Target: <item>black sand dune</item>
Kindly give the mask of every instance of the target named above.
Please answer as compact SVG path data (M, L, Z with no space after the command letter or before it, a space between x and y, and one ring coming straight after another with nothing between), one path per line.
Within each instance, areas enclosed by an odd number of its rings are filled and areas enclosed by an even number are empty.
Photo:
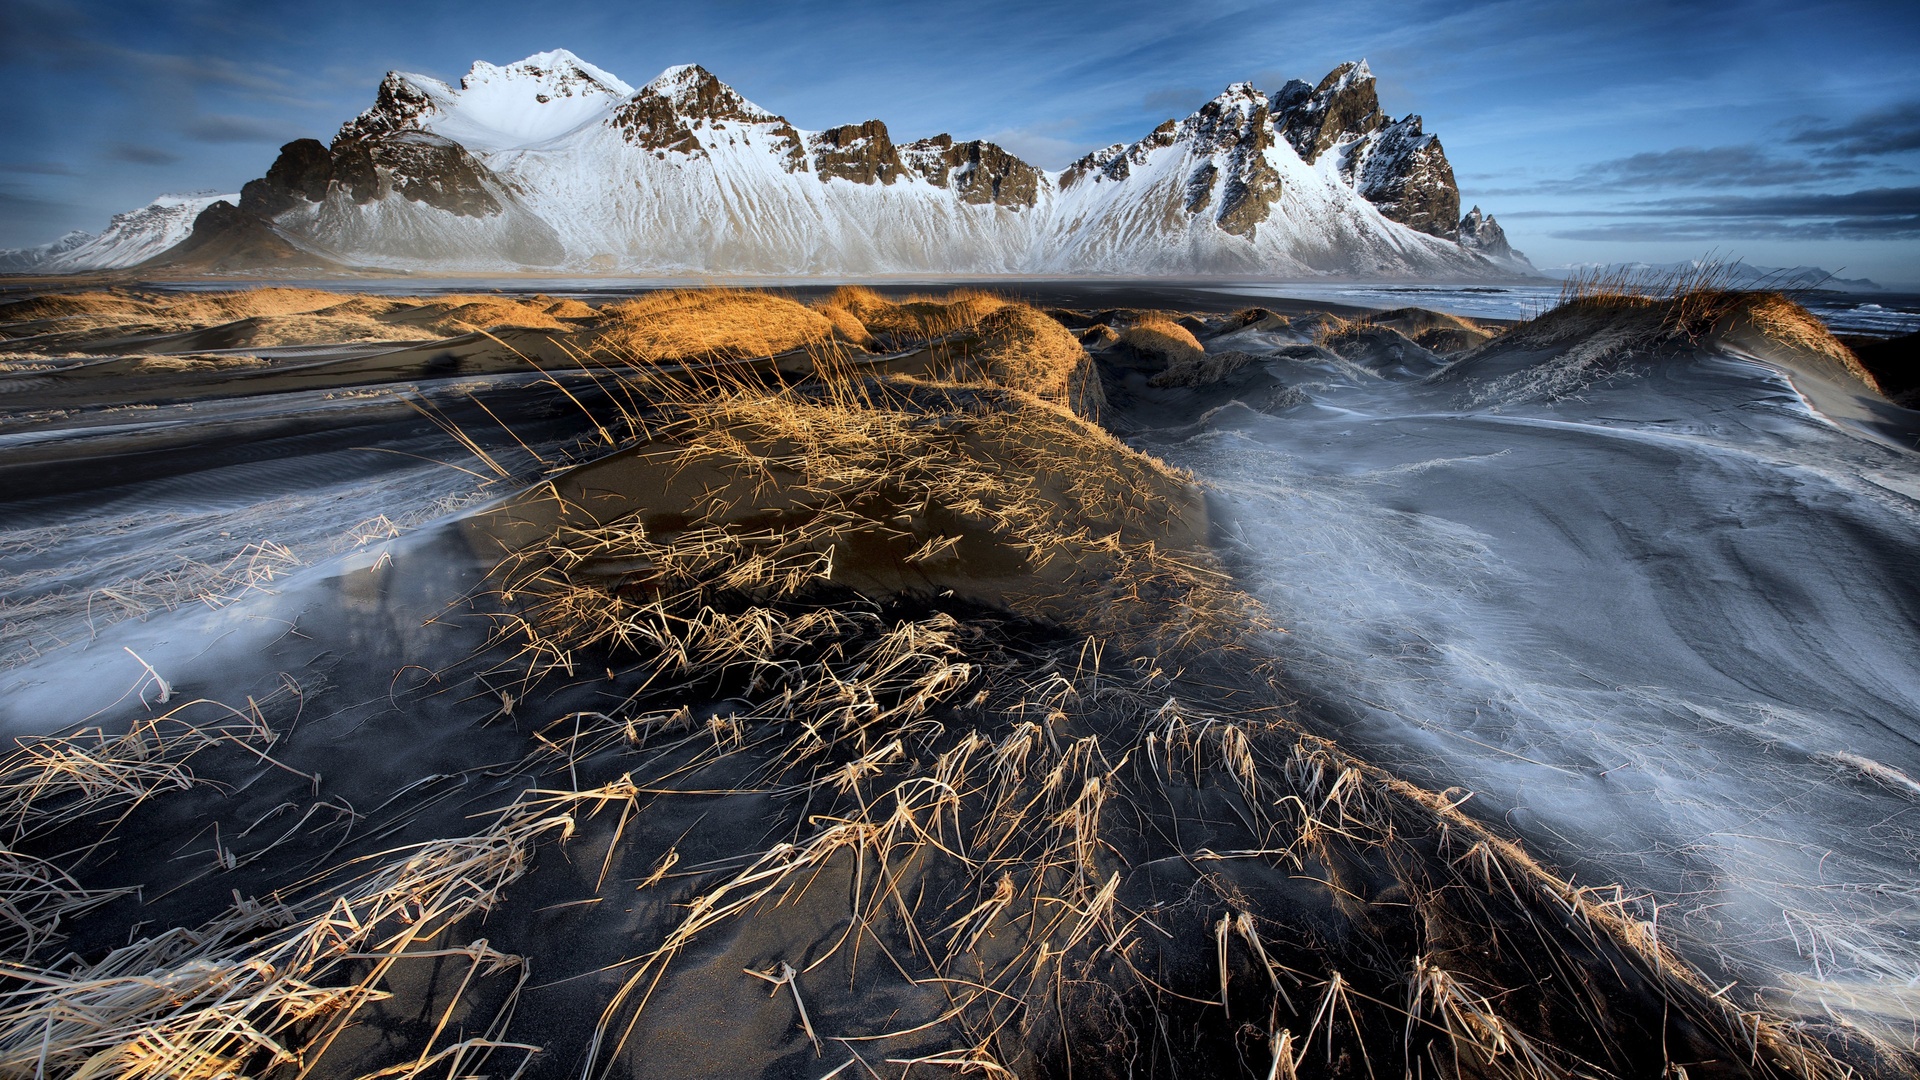
M1907 1076L1914 1063L1897 1036L1898 981L1845 975L1859 1003L1813 986L1824 1016L1708 977L1703 926L1672 927L1666 878L1615 888L1616 844L1651 858L1684 818L1651 799L1642 835L1577 845L1498 770L1409 740L1372 670L1347 670L1322 597L1342 588L1362 653L1407 657L1444 643L1435 608L1384 613L1399 544L1446 576L1460 564L1419 530L1472 506L1495 547L1522 468L1472 484L1315 490L1344 424L1384 425L1360 467L1450 475L1425 457L1447 441L1513 437L1471 452L1567 479L1554 460L1587 460L1598 478L1674 469L1675 403L1688 397L1750 422L1777 456L1804 442L1901 479L1912 467L1881 430L1832 426L1774 381L1728 379L1744 361L1716 359L1640 399L1636 433L1539 413L1535 386L1492 364L1499 338L1463 354L1416 316L1368 328L1309 311L1242 313L1138 298L1061 309L1047 331L972 299L907 313L854 294L838 299L878 352L849 347L847 325L773 360L706 351L672 361L529 371L471 341L263 366L227 384L199 372L23 385L0 464L23 479L13 538L128 520L132 501L242 505L316 486L348 504L277 511L314 537L352 515L428 508L443 494L483 500L208 604L113 623L0 675L0 722L19 743L0 791L12 876L1 939L0 1072L69 1076L1320 1076ZM1747 615L1721 581L1740 561L1806 544L1854 554L1778 604L1857 635L1920 612L1893 576L1912 544L1860 507L1812 542L1792 529L1707 571L1695 589L1645 595L1689 647ZM1806 639L1765 660L1720 663L1730 683L1773 665L1782 703L1790 671L1835 673L1893 732L1913 730L1896 664L1912 639L1822 670ZM1878 832L1841 852L1850 874L1901 842L1904 763L1860 733L1849 743L1885 786L1846 813L1880 812ZM1684 531L1684 504L1639 505L1623 479L1610 506L1558 505L1566 540L1600 565L1641 561L1593 548L1590 521ZM1195 376L1168 383L1169 355L1125 335L1157 308L1185 310ZM815 316L722 304L763 340ZM1089 420L1099 419L1219 482L1213 494ZM1694 668L1645 669L1661 649L1618 643L1616 662L1679 685ZM139 423L106 415L90 386L149 398ZM1687 735L1739 763L1744 735L1725 722ZM1632 394L1612 369L1584 387L1609 415ZM1057 348L1061 328L1115 331L1091 353ZM1275 564L1347 575L1277 586ZM1523 749L1475 727L1495 763ZM605 328L641 326L661 341L655 308ZM165 547L126 525L129 557ZM422 366L444 351L468 366L439 374ZM1355 578L1341 544L1385 576ZM1582 573L1524 567L1559 588ZM447 429L400 411L419 399ZM1494 385L1499 409L1461 404ZM1456 722L1440 694L1429 722Z

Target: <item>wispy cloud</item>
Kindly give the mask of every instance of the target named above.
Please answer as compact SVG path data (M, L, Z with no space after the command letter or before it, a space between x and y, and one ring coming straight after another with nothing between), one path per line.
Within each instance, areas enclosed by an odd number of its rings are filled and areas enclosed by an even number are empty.
M126 142L116 142L108 145L104 155L111 160L125 163L149 166L158 166L174 164L182 160L181 155L154 145Z
M1554 238L1574 240L1709 240L1758 238L1809 240L1852 239L1908 239L1920 237L1920 187L1888 187L1841 193L1791 193L1757 196L1734 195L1649 201L1609 211L1580 211L1576 216L1616 216L1634 219L1550 232Z
M45 161L24 161L22 162L0 162L0 171L47 176L77 176L77 171L65 163Z
M1712 186L1721 189L1779 186L1831 180L1858 171L1846 166L1813 164L1802 158L1784 157L1754 144L1707 147L1681 147L1669 150L1638 153L1588 166L1574 177L1571 184L1585 190Z
M1840 158L1860 158L1886 156L1920 150L1920 100L1910 100L1865 113L1846 123L1833 125L1804 117L1788 141L1795 144L1813 146L1821 153Z
M284 142L289 136L287 127L283 124L242 116L207 114L193 119L182 126L183 132L196 141L212 143Z

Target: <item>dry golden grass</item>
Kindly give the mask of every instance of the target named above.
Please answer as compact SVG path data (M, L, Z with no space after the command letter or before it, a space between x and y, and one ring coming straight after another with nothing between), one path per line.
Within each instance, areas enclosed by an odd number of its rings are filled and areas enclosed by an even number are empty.
M831 324L835 338L850 345L864 348L875 344L874 338L863 323L848 309L828 302L817 309Z
M1378 325L1369 317L1347 318L1331 313L1326 313L1314 332L1313 343L1321 347L1329 347L1344 339L1366 333Z
M602 341L620 357L651 363L680 361L735 360L776 355L828 340L835 329L828 317L783 295L749 290L709 289L661 292L606 307Z
M568 330L567 326L537 306L494 299L481 299L462 304L447 311L436 326L457 326L479 329L506 327L557 330Z
M820 1055L814 1075L919 1075L915 1063L997 1076L1050 1074L1050 1061L1073 1060L1082 1075L1121 1075L1143 1061L1167 1075L1321 1075L1406 1075L1516 1077L1667 1075L1668 1053L1720 1075L1836 1080L1848 1074L1807 1031L1740 1008L1683 964L1625 898L1571 886L1446 799L1366 765L1289 720L1284 689L1259 682L1259 608L1211 564L1203 505L1187 477L1026 391L866 378L823 361L809 384L782 390L655 372L627 385L640 445L560 474L483 521L507 547L497 617L524 646L517 668L594 676L609 656L633 673L581 713L541 714L545 699L517 694L530 734L519 763L482 759L500 795L453 835L395 848L369 821L360 857L298 868L300 883L164 929L134 927L121 948L44 963L64 918L105 903L63 866L0 854L1 951L16 982L0 1002L0 1075L208 1080L236 1075L519 1076L555 1029L553 1010L515 1021L518 993L468 995L473 982L528 977L529 962L463 936L492 908L504 932L564 947L576 910L652 910L624 927L618 961L542 990L596 1021L589 1036L548 1050L573 1075L607 1078L645 1070L648 1009L676 1008L674 1038L711 1003L676 996L669 969L698 966L790 1000L794 1023L744 1029ZM183 789L204 797L219 754L258 758L284 745L254 708L209 725L147 718L130 732L29 741L0 766L0 839L54 838L77 814L112 822ZM661 300L640 318L724 357L765 355L792 314L780 304L709 292ZM1073 338L1037 312L1002 303L966 324L985 376L1055 386ZM643 849L635 836L703 826L716 799L752 799L752 827L701 837L717 858ZM590 869L527 878L537 858ZM272 846L220 857L260 870ZM750 325L711 345L725 311ZM380 1024L356 1051L344 1032ZM1156 1036L1175 1057L1136 1054Z
M1731 287L1733 265L1709 261L1690 269L1655 277L1622 272L1574 277L1563 285L1560 303L1539 318L1512 331L1519 342L1556 341L1608 332L1625 344L1621 347L1648 347L1671 343L1698 344L1709 340L1751 333L1806 360L1880 390L1872 375L1822 321L1782 292Z
M599 313L596 309L581 301L569 298L556 301L546 307L546 313L556 318L567 319L598 317Z
M177 299L156 301L156 305L167 317L198 323L214 324L252 317L299 314L316 311L336 305L341 301L341 294L330 291L276 287L262 288L229 292L179 294Z
M1084 416L1095 416L1104 398L1087 354L1074 335L1054 319L1027 305L1008 303L993 311L978 322L979 343L970 350L970 359L982 379L993 384L1030 393L1046 401L1069 407Z
M864 286L844 286L829 297L823 306L841 308L850 314L874 335L897 347L928 342L976 326L984 318L1007 304L1006 300L990 293L968 289L961 289L940 297L916 294L895 303Z
M269 287L251 290L215 293L155 294L92 293L42 298L0 308L0 325L23 335L46 335L44 348L58 350L113 338L159 336L210 330L213 340L196 342L198 348L252 348L368 341L421 341L504 327L564 332L572 329L539 306L492 294L402 299L337 294L326 291Z
M43 319L93 315L122 316L147 313L151 306L140 298L118 292L84 292L69 294L58 294L0 304L0 322L21 322Z
M1119 338L1121 344L1145 355L1163 360L1170 365L1193 363L1203 352L1201 345L1190 331L1165 314L1154 312L1144 316L1121 332Z

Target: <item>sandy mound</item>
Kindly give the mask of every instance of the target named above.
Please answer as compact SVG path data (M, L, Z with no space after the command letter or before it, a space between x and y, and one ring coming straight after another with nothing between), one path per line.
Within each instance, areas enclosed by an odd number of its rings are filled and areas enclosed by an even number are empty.
M787 297L744 289L659 292L631 301L608 305L602 313L606 318L601 340L618 355L648 362L743 359L776 355L829 339L834 327L827 317Z
M1447 354L1464 351L1490 340L1494 333L1468 319L1427 309L1410 307L1391 310L1370 317L1368 321L1397 331L1425 349L1437 354Z
M596 309L581 301L573 299L563 299L552 303L545 308L546 313L557 319L595 318L600 314Z
M1394 328L1368 320L1352 321L1331 319L1321 326L1315 337L1315 344L1348 362L1385 376L1414 377L1430 375L1444 364L1439 357Z
M993 384L1032 393L1041 399L1062 405L1085 417L1097 417L1105 400L1090 358L1072 333L1051 318L1024 304L1006 304L981 319L976 328L980 339L967 350L968 366L975 369L974 377Z
M319 310L313 314L332 317L359 317L376 318L413 306L408 302L390 298L356 295L343 302Z
M1447 379L1514 376L1513 365L1555 367L1554 385L1612 373L1630 363L1669 362L1705 348L1728 347L1834 383L1852 385L1879 394L1874 377L1816 316L1779 293L1704 288L1665 298L1628 291L1578 294L1535 319L1519 325L1468 354L1439 377Z
M824 306L842 308L872 334L895 347L917 344L969 329L1008 302L998 296L973 290L957 290L945 296L912 296L898 302L889 300L869 288L848 285L839 289L829 297Z
M316 345L378 341L428 341L484 330L521 329L566 332L574 329L545 310L554 304L532 304L493 294L403 299L272 287L220 293L83 294L21 302L0 310L0 334L19 339L32 337L32 347L41 352L95 349L99 351L172 352Z
M156 305L166 317L202 325L210 325L251 317L287 315L314 312L341 303L341 294L327 291L273 287L263 287L232 292L175 294L176 299L156 300Z
M1189 327L1161 312L1145 312L1118 334L1116 347L1124 349L1151 372L1148 384L1162 388L1207 386L1227 378L1254 360L1244 352L1225 350L1209 354L1201 345Z
M80 316L123 316L146 314L151 306L139 298L115 292L92 292L90 293L58 294L0 304L0 323L12 323Z
M495 583L501 635L487 657L394 656L426 674L362 672L379 713L338 715L287 689L248 697L244 712L191 701L117 732L35 742L2 764L0 819L23 869L0 955L33 986L0 1012L0 1070L152 1076L266 1072L276 1061L327 1076L406 1075L424 1060L458 1075L815 1076L942 1065L1001 1076L1112 1076L1381 1075L1658 1076L1669 1059L1712 1063L1711 1076L1833 1076L1831 1062L1796 1029L1734 1009L1676 960L1623 901L1560 881L1442 798L1397 781L1297 727L1248 646L1265 628L1208 557L1203 502L1183 477L1068 414L1007 391L852 382L787 392L686 393L657 401L650 441L564 474L469 524L479 551L509 554ZM402 613L357 592L345 600L367 622L301 618L325 656ZM403 582L413 559L403 548L381 573ZM112 891L134 879L152 901Z
M1169 365L1190 361L1204 350L1191 331L1167 316L1157 313L1148 313L1120 333L1120 343L1141 355L1157 359Z

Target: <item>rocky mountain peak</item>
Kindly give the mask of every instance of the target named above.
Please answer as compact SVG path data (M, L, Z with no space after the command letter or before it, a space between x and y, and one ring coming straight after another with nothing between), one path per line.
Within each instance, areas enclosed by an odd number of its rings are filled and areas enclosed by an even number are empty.
M899 144L879 119L803 133L696 65L674 66L629 94L617 78L558 50L503 66L478 63L457 84L396 72L383 79L372 107L343 126L331 146L299 139L236 202L197 224L204 251L279 252L288 245L353 264L706 268L760 271L837 268L845 272L1003 271L1493 273L1498 261L1450 240L1464 226L1494 252L1489 222L1460 218L1451 169L1418 115L1391 122L1380 108L1365 64L1344 64L1315 85L1293 80L1270 97L1246 82L1235 82L1183 119L1169 119L1135 141L1098 150L1057 175L1040 170L992 142L939 135ZM1304 165L1295 139L1319 161Z
M1331 72L1310 93L1300 93L1305 84L1296 80L1285 86L1272 105L1278 130L1309 165L1332 146L1370 133L1387 125L1388 119L1379 106L1374 76L1364 60L1342 64Z
M1481 208L1476 205L1459 222L1457 228L1458 242L1464 247L1478 252L1496 261L1525 262L1525 257L1511 246L1503 230L1492 215L1483 215Z
M1236 82L1178 125L1176 140L1189 144L1191 153L1200 158L1188 175L1184 200L1186 211L1195 215L1211 209L1218 227L1234 235L1251 236L1259 224L1267 219L1282 190L1282 180L1265 155L1274 142L1267 98L1249 83Z
M814 170L822 181L842 179L862 184L891 184L907 176L908 171L883 122L869 119L860 125L844 125L814 134L809 141Z
M1451 239L1457 235L1460 208L1456 181L1438 138L1423 131L1422 117L1412 114L1394 122L1380 107L1375 79L1365 60L1339 65L1313 87L1297 79L1289 82L1270 98L1274 128L1309 165L1334 151L1337 175L1390 219L1434 236Z
M794 128L783 118L756 105L699 65L681 65L669 69L635 92L604 121L619 132L627 142L663 156L669 152L697 156L707 154L706 140L718 144L718 137L729 123L763 127L789 173L807 169L806 153Z
M782 118L754 104L701 66L694 64L670 67L634 94L629 100L638 101L644 96L664 100L678 114L686 119L733 120L745 122L778 121Z
M549 98L597 94L627 98L635 89L615 76L563 49L537 53L512 64L497 66L485 61L476 61L460 82L460 90L471 91L497 83L534 82Z
M907 167L935 186L953 189L964 202L972 204L995 204L1016 208L1035 206L1045 176L1040 171L992 142L978 140L956 143L950 135L944 133L900 147L900 158Z
M437 111L434 97L410 76L396 71L388 71L378 88L374 105L341 127L334 140L334 145L356 142L419 126Z
M1233 148L1252 140L1257 141L1262 151L1271 143L1268 121L1269 107L1267 98L1249 83L1237 81L1179 124L1179 137L1193 141L1196 147L1208 152Z

